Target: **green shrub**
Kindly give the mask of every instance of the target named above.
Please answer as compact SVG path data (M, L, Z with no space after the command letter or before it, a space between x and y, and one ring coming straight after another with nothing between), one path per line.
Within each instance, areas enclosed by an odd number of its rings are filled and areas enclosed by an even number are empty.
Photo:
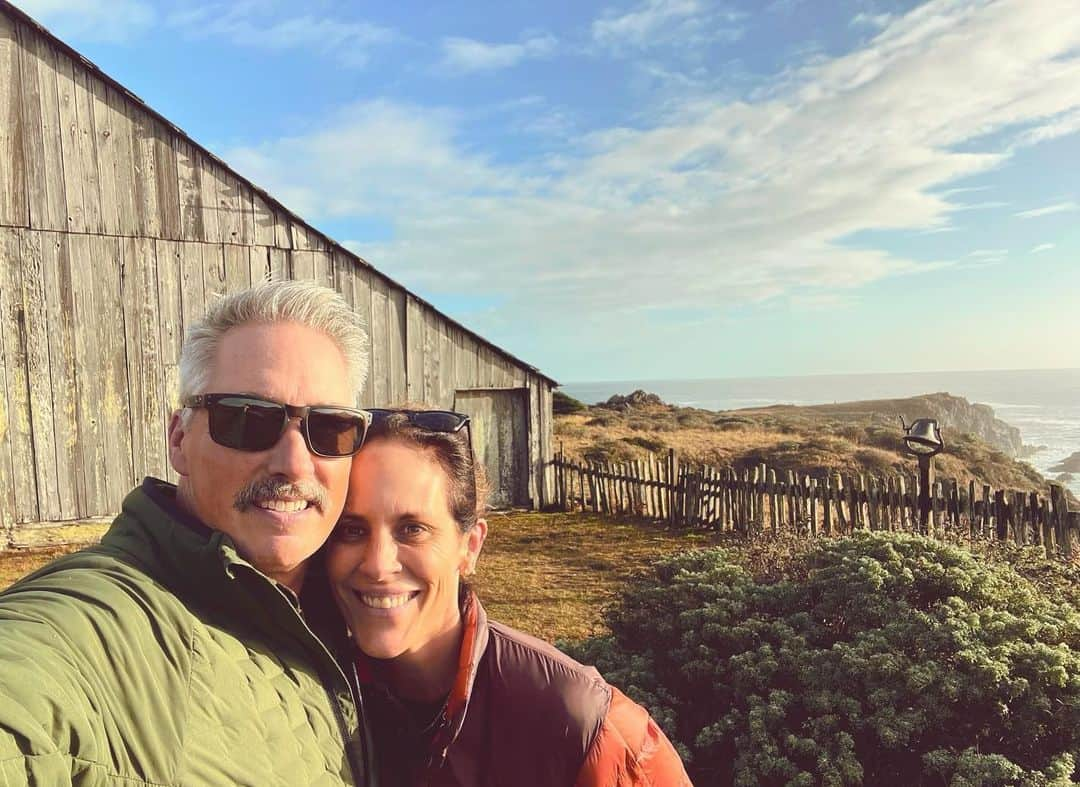
M634 436L621 439L627 444L642 448L649 452L657 454L668 451L668 446L666 442L661 439L645 437L646 436Z
M959 548L911 535L877 534L823 543L789 569L803 581L757 582L722 549L702 550L664 559L648 575L632 581L607 616L612 636L567 646L578 659L597 665L607 678L644 704L679 746L695 784L778 785L1061 785L1072 784L1080 742L1080 616L1073 607L1052 601L1007 566L981 559Z
M573 414L582 411L586 409L586 405L580 401L560 391L556 390L553 395L553 413L557 415Z

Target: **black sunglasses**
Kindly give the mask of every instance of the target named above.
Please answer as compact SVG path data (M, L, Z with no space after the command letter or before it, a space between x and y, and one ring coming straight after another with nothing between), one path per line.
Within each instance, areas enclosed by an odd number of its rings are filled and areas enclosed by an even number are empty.
M372 426L395 414L403 414L407 419L409 424L427 431L443 433L456 433L465 428L470 456L473 451L470 416L464 414L445 410L421 410L370 408L366 411L372 415Z
M193 396L183 403L185 407L208 409L210 437L216 442L226 447L252 452L267 450L277 443L292 418L300 418L300 428L308 448L313 454L324 457L346 457L355 454L362 446L372 416L364 410L329 405L297 406L241 394L212 393Z
M406 417L410 424L419 428L429 431L447 433L455 433L468 426L471 420L468 415L450 411L438 410L417 410L370 408L366 411L372 415L372 424L378 423L393 415L400 414Z

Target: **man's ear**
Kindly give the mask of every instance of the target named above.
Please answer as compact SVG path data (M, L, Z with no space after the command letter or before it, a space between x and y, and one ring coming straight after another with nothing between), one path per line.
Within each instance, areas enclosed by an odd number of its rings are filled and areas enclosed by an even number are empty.
M188 464L183 448L183 443L187 429L182 416L183 409L174 411L170 419L168 430L168 450L170 463L179 476L188 476Z

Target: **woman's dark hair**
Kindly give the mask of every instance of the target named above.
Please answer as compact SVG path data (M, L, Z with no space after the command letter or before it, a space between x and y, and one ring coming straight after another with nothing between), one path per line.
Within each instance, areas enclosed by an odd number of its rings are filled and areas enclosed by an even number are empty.
M374 422L369 429L365 441L365 445L381 440L396 440L430 452L446 474L448 482L448 501L450 513L463 533L468 532L486 512L487 489L486 478L482 467L476 462L470 443L467 425L456 432L442 432L425 429L411 423L407 414L402 412L390 414ZM421 406L410 405L399 409L419 410L434 409Z

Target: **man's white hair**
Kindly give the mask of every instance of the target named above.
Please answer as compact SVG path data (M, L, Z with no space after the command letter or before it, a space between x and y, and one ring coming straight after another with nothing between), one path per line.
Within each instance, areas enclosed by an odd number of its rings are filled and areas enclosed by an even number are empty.
M367 337L361 318L336 291L311 282L291 281L260 282L247 289L220 297L208 307L205 317L187 326L179 363L179 402L181 406L190 396L205 393L223 335L232 328L251 323L294 322L323 333L333 341L342 353L351 390L357 395L366 381L368 366Z

